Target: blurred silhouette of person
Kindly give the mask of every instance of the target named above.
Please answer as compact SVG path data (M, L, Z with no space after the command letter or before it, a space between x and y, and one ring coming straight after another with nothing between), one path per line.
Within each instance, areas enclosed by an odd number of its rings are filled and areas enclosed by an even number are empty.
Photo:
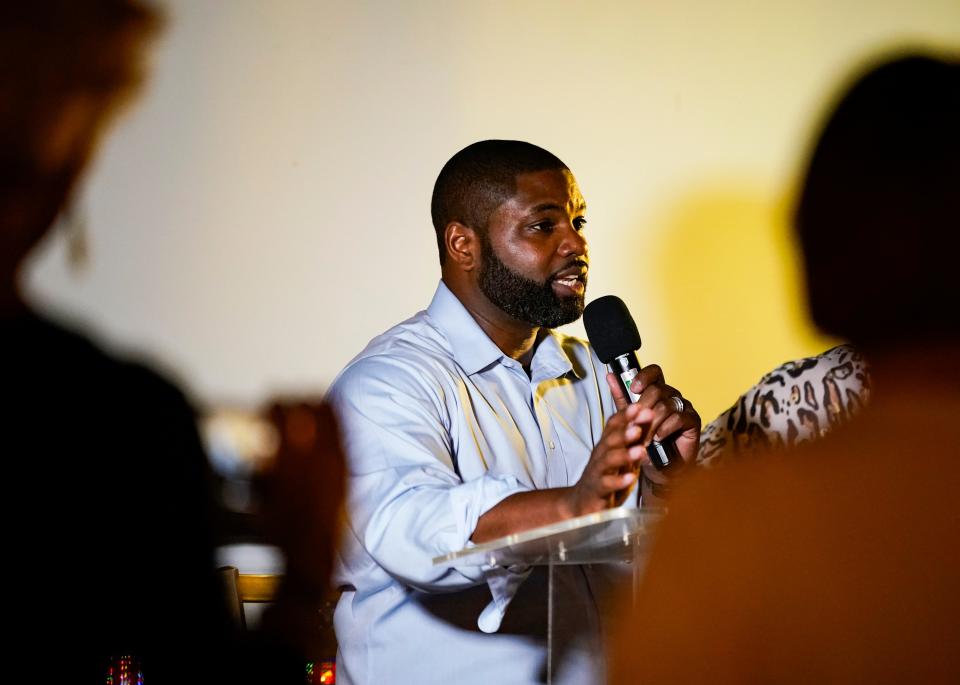
M0 360L5 398L3 508L7 532L5 621L12 633L11 668L56 669L58 680L104 683L107 663L123 655L134 655L147 683L250 680L273 664L272 655L301 647L299 625L316 617L315 602L329 578L335 522L342 495L342 464L333 416L325 405L277 405L270 415L282 431L277 466L266 478L264 521L287 555L287 579L271 621L277 642L263 641L250 650L233 634L213 566L214 529L209 467L198 437L193 409L178 389L146 367L114 357L83 336L32 310L22 298L17 277L27 255L63 212L108 123L141 83L147 47L161 22L155 11L135 0L44 0L26 3L3 3L0 13L0 217L3 244L0 292ZM268 682L287 682L280 672ZM322 485L326 498L312 497ZM295 677L303 681L302 664Z
M784 457L747 460L699 475L678 492L651 557L636 603L644 608L622 623L613 648L612 683L873 682L960 682L960 597L955 589L960 573L960 440L954 424L960 414L960 282L956 277L960 222L960 62L923 56L908 56L881 63L857 80L835 106L813 149L794 221L804 258L810 307L814 321L824 331L850 340L870 362L872 400L857 418L821 439L784 452ZM657 650L635 650L633 644L654 639Z
M858 415L870 397L870 374L864 355L850 345L844 343L815 356L786 362L766 374L734 402L732 406L707 425L701 434L698 464L713 467L733 457L786 448L819 438Z
M248 678L248 682L278 682L277 664L289 665L291 669L285 682L303 681L303 660L317 662L335 659L336 645L332 630L333 594L330 581L339 538L346 483L345 461L338 423L330 406L316 399L293 398L273 401L266 415L274 428L279 443L265 470L259 475L257 492L260 500L255 523L264 540L278 547L284 556L284 574L276 597L262 618L260 634L254 637L253 648L261 671L268 679Z

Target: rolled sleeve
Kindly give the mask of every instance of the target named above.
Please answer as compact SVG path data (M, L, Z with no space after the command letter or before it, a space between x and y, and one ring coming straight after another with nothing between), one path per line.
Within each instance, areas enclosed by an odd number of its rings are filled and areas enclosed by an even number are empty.
M386 358L364 358L344 372L331 389L330 397L340 416L348 458L348 522L356 539L379 566L402 583L425 591L458 589L487 581L483 566L433 566L433 558L466 548L481 515L512 494L529 489L511 475L487 475L464 482L459 475L451 441L442 387L430 387L428 376Z
M457 485L446 484L442 475L424 470L403 471L397 470L355 479L352 485L357 486L357 503L351 507L351 526L364 548L377 563L398 580L423 590L464 587L484 581L482 568L474 566L433 566L433 558L457 551L467 546L480 516L508 496L524 489L512 476L490 476ZM365 516L365 523L358 525Z

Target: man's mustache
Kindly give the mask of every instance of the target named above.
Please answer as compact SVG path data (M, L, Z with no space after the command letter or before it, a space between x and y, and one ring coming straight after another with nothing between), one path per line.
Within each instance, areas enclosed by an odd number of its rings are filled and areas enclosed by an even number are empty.
M576 268L584 271L583 276L585 278L589 269L588 262L582 258L574 258L561 268L552 273L548 280L548 282L556 279L561 273L568 272L572 269Z

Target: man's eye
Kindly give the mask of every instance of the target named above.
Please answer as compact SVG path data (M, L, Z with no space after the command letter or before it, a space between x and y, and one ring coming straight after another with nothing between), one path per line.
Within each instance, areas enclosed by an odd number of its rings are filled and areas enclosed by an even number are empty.
M573 221L573 225L576 230L581 231L586 227L587 221L585 217L578 217Z
M534 230L544 232L550 232L553 230L554 226L552 221L542 221L530 226Z

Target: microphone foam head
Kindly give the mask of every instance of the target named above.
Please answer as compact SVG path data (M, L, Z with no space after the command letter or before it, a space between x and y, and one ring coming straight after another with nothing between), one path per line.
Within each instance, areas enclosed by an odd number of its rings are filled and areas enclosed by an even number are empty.
M609 364L618 356L637 350L641 347L641 339L635 323L626 306L620 298L610 295L598 298L586 306L583 315L584 325L590 342L602 363Z

